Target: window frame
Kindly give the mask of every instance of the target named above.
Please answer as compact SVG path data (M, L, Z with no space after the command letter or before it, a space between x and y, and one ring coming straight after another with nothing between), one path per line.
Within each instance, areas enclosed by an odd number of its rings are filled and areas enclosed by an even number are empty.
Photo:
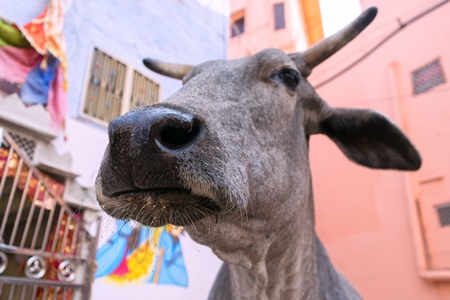
M133 90L133 83L134 73L136 72L140 74L154 83L159 87L158 89L157 102L160 102L162 94L162 86L160 82L150 77L144 72L140 69L135 68L129 63L124 60L118 59L117 56L113 55L109 52L104 50L100 47L93 45L90 46L89 54L85 71L81 99L79 103L78 113L79 117L85 119L94 123L102 126L107 127L109 123L98 118L92 116L84 112L84 108L86 103L92 65L94 58L95 49L111 57L115 60L125 65L125 75L123 89L123 95L121 103L120 115L124 115L126 113L130 110L132 90Z
M243 35L245 33L246 29L246 19L245 10L243 9L232 14L230 18L230 38L233 39ZM243 26L244 30L238 34L233 36L233 24L237 21L241 20L242 18L243 22Z

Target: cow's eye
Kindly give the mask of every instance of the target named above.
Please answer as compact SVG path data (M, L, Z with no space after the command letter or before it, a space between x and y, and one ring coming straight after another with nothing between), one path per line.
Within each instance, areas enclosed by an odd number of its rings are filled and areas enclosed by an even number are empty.
M297 86L299 82L300 78L300 76L298 72L292 69L285 69L280 71L279 76L280 78L283 82L288 88L295 89Z

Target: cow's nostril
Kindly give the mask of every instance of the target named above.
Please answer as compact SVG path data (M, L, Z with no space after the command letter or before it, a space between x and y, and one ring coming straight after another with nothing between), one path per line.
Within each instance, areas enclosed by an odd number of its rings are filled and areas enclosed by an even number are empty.
M171 150L176 150L184 148L190 144L198 135L200 131L200 122L194 118L188 122L184 121L176 124L168 124L161 129L160 138L160 142L162 146Z

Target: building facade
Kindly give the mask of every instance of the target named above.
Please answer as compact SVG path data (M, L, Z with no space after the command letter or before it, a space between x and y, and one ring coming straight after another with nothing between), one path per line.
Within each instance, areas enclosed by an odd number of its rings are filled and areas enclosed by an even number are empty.
M40 175L59 179L63 192L51 199L53 205L59 205L48 233L63 231L64 245L57 238L45 252L61 251L63 258L73 258L62 249L69 244L80 245L72 237L80 234L70 231L74 211L90 211L85 215L77 216L76 224L80 223L80 231L90 232L98 250L85 246L92 262L91 269L82 271L72 265L62 270L75 272L77 277L57 286L46 281L56 279L49 276L49 262L45 256L35 263L42 272L33 279L23 272L19 275L14 271L0 271L1 299L33 295L38 299L52 294L65 299L86 299L73 286L89 273L87 285L92 299L119 299L123 298L148 299L148 295L160 299L205 299L220 265L219 260L205 247L195 244L181 229L168 226L156 229L115 221L99 213L93 189L96 173L108 141L107 126L111 119L137 106L156 103L173 94L182 84L178 81L161 76L146 69L141 62L143 58L150 57L167 61L196 64L209 60L226 59L229 6L227 1L190 0L186 1L89 1L81 0L55 1L62 5L64 14L64 33L67 50L67 115L64 129L52 130L48 112L40 105L24 106L22 98L2 91L0 102L0 125L3 134L2 145L7 151L4 165L12 165L8 155L26 155L26 143L19 143L21 138L35 145L30 148L34 158L26 158L23 163L32 169L30 177L39 183ZM33 1L8 1L0 3L0 18L19 27L27 24L46 10L49 0ZM11 191L0 186L0 195L11 199L11 207L17 204L16 211L0 205L0 214L10 214L13 229L21 201L19 196L9 197ZM8 254L6 246L16 246L8 235L8 240L1 240L0 254L5 252L5 259L0 258L0 264L9 259L9 269L15 254ZM26 196L23 189L18 191L29 213L28 202L34 207L33 196ZM5 186L14 187L14 176L2 176L9 170L1 169L2 177L8 177ZM29 288L23 293L21 287L28 284ZM22 254L32 250L23 246ZM65 227L54 225L59 223L69 224ZM39 215L39 209L35 207L35 214ZM88 260L85 255L80 260Z
M352 283L365 299L450 299L450 206L449 159L447 155L450 145L448 141L450 126L448 115L450 90L449 84L450 59L446 37L450 29L450 4L443 2L369 0L361 2L361 10L376 5L379 11L375 21L352 42L315 69L308 79L322 98L332 106L374 109L387 116L405 132L422 155L423 163L419 172L409 172L370 170L350 162L330 139L323 136L312 136L310 143L310 155L315 198L316 230L337 269ZM235 22L237 32L231 33L228 55L232 58L253 54L267 47L274 47L288 52L305 50L309 44L308 19L302 11L303 1L268 1L260 2L233 0L231 4L231 22ZM329 20L329 11L344 15L351 12L341 9L341 2L329 2L327 7L314 18L323 24ZM369 51L398 28L402 28L398 33L350 70L326 82ZM276 7L284 3L285 28L280 31L275 24L278 17ZM406 22L423 13L424 15L411 24Z
M450 212L448 172L449 130L448 112L450 57L447 50L449 45L444 38L450 29L450 23L447 17L450 12L450 6L444 2L398 1L373 0L362 2L362 9L372 6L378 7L379 13L373 23L354 41L313 71L309 82L317 86L346 67L356 59L364 55L395 30L404 28L373 53L349 71L317 89L318 93L332 106L376 109L388 117L407 134L422 156L422 167L417 172L379 171L369 170L348 162L332 143L323 137L313 137L311 141L311 161L316 199L317 231L324 242L334 263L350 280L366 299L450 299ZM425 15L411 24L407 23L421 14Z
M287 52L294 52L303 50L323 37L323 33L319 2L318 0L287 0L283 1L273 0L266 0L262 1L254 0L231 0L230 5L231 16L230 19L230 38L228 52L228 58L232 59L246 56L254 54L266 48L277 48Z

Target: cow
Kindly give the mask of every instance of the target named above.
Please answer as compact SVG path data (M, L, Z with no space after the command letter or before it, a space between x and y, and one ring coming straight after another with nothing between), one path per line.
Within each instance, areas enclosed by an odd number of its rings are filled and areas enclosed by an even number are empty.
M118 219L133 220L147 226L161 226L167 224L183 226L194 241L207 246L224 262L210 293L209 299L360 299L359 295L339 272L335 270L322 244L315 233L314 207L310 166L308 156L310 135L323 134L331 138L349 159L358 164L377 169L417 170L422 165L419 153L401 130L381 114L371 110L330 107L316 92L307 80L312 70L359 34L376 17L377 9L373 7L365 11L344 29L314 45L302 53L286 54L278 49L268 49L242 59L209 61L196 66L168 63L146 58L143 63L153 71L183 81L181 89L161 103L136 109L111 121L108 127L109 142L102 161L96 181L96 191L99 204L106 213Z

